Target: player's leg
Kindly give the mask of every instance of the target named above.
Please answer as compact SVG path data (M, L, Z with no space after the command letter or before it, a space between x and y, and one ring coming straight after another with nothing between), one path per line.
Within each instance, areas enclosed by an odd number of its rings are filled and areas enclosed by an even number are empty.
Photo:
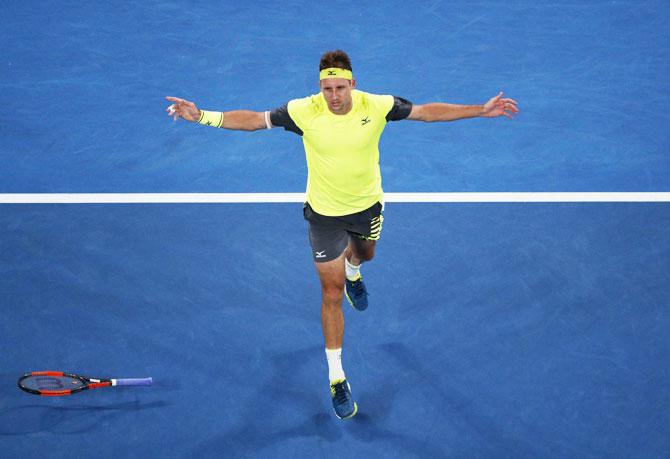
M316 262L315 266L321 282L322 305L321 310L323 331L325 343L327 349L341 349L343 340L344 326L344 319L341 306L343 298L344 280L344 255L341 255L334 260L327 262Z
M348 301L356 310L363 311L368 307L368 297L367 290L360 273L361 263L372 260L375 254L376 242L380 238L383 219L382 211L383 205L378 203L368 209L360 213L348 216L352 225L349 234L349 241L345 253L345 273L346 277L345 292Z
M315 266L321 282L322 301L321 306L322 329L326 348L326 355L328 363L331 395L334 409L337 416L343 419L353 417L357 411L357 406L351 395L350 388L343 369L341 359L344 330L344 318L342 310L342 303L345 277L344 272L344 254L348 241L348 235L339 219L326 217L317 214L306 204L304 215L309 224L309 237Z
M334 409L337 416L342 419L352 418L357 412L357 404L353 399L349 385L342 367L341 358L344 330L344 317L342 309L342 305L344 286L344 253L336 259L326 262L316 262L315 265L321 282L322 302L321 309L322 327L326 349L326 353L328 364L331 395Z
M370 261L374 258L377 240L369 240L354 236L350 236L348 245L345 251L345 256L350 265L359 266L364 262Z

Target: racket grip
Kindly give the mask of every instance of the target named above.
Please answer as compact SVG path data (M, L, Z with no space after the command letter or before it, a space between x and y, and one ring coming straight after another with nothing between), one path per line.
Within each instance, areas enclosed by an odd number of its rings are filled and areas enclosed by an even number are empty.
M134 378L118 379L114 380L115 382L114 386L146 386L151 385L153 381L151 377L146 378Z

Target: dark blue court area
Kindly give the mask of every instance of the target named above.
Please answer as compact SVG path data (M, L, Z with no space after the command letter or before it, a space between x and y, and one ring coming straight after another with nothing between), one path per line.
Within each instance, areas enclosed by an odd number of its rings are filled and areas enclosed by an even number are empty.
M359 406L358 416L344 423L332 414L320 316L320 293L300 204L0 204L0 457L80 457L513 458L666 458L670 441L670 203L388 203L376 259L362 270L371 293L369 309L361 314L345 304L344 368ZM323 52L341 47L350 54L359 89L425 102L483 103L501 90L520 103L517 119L482 119L430 124L405 121L389 124L381 141L381 166L386 192L670 192L670 5L665 1L561 1L287 2L46 2L9 0L0 4L0 193L292 193L304 191L307 170L300 137L280 129L252 133L217 130L167 118L165 96L184 97L209 110L267 110L318 91L318 60ZM66 397L37 397L15 387L19 375L33 370L62 370L102 377L154 377L152 387L102 388Z
M321 343L318 284L310 262L299 205L11 206L2 213L4 299L3 348L9 350L2 376L1 432L10 457L26 454L109 451L110 455L237 457L254 456L455 457L662 457L667 449L668 308L670 277L670 210L667 205L615 204L486 205L406 204L388 205L386 233L376 262L365 271L372 294L370 310L360 314L347 306L344 363L362 412L350 422L339 421L332 415L327 392L327 371ZM153 387L104 389L55 400L30 396L13 387L17 375L30 368L84 369L93 375L154 377ZM416 237L416 228L432 228L427 239Z

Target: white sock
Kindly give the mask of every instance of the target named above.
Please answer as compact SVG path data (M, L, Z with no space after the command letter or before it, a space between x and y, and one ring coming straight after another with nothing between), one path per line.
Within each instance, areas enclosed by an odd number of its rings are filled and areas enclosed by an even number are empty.
M360 265L354 265L350 263L346 257L345 258L345 274L347 278L347 279L352 281L357 280L360 275Z
M341 359L341 355L342 349L330 349L326 348L326 354L328 363L329 373L329 379L331 382L335 380L346 379L345 374L342 367Z

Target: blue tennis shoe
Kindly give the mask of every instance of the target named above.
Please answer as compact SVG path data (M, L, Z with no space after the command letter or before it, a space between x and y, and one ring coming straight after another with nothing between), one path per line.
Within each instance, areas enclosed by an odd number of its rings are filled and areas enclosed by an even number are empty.
M349 419L356 415L358 408L356 403L352 398L350 386L346 380L347 379L338 379L340 380L335 380L330 383L330 389L334 411L337 417L341 419Z
M362 276L359 274L358 278L353 281L345 278L345 295L350 304L356 309L363 312L368 306L368 295L366 287L362 280Z

